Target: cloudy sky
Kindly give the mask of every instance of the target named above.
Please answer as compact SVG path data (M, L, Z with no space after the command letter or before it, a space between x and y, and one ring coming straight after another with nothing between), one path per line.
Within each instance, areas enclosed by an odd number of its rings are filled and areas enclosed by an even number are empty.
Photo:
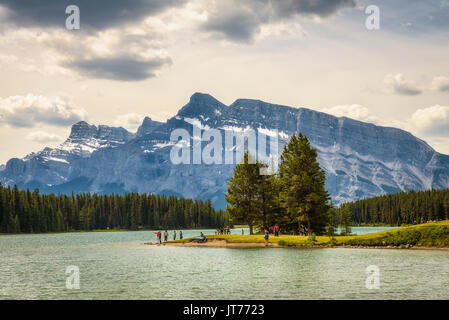
M0 165L12 157L22 157L31 152L61 143L69 133L71 124L83 119L90 123L122 126L134 132L146 114L155 120L164 120L174 115L194 92L209 93L228 105L238 98L251 98L297 107L306 107L384 125L400 127L425 140L438 151L449 154L449 0L367 0L126 0L0 0ZM81 22L80 30L67 30L66 25L66 7L72 4L79 6ZM379 8L380 29L370 30L365 25L372 11L365 9L372 4Z

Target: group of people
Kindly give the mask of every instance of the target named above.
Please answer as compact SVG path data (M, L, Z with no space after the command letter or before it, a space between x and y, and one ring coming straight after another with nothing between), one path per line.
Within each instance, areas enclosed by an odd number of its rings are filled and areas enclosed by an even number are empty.
M228 226L224 227L222 227L216 230L215 234L218 235L231 234L230 227Z
M420 223L423 224L429 222L436 222L439 220L430 220L428 221L423 218L422 217ZM412 223L412 225L416 225L418 224L416 220L415 219Z
M156 234L157 240L159 243L160 245L162 242L162 232L160 231L156 232L153 232ZM164 230L166 231L163 233L164 238L164 242L167 242L168 240L169 235L168 230ZM177 236L177 232L175 229L173 232L173 240L176 240ZM179 231L179 239L183 239L183 235L182 231Z
M268 228L268 232L271 234L274 234L275 236L279 236L280 232L279 234L279 225L277 224L273 226L271 226Z
M280 235L279 229L279 225L277 224L273 226L271 226L267 229L264 230L264 234L265 246L268 246L269 238L269 234L274 234L276 237Z

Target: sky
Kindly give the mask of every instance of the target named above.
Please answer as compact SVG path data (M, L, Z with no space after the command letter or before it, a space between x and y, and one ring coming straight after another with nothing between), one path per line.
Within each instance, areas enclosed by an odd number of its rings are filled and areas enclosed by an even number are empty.
M0 0L0 165L13 157L21 157L49 146L57 146L69 136L71 125L82 120L98 125L121 126L134 132L146 116L161 122L174 116L195 92L208 93L227 105L239 98L248 98L295 107L304 107L386 126L394 126L411 132L428 143L439 152L449 154L449 0L398 0L394 1L370 0L148 0ZM69 4L79 7L80 29L67 29L65 20L71 21L73 11L65 12Z

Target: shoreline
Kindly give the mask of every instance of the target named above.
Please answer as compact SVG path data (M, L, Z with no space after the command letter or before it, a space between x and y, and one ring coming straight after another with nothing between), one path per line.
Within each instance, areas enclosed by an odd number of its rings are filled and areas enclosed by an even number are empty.
M250 235L215 235L207 236L207 243L196 243L193 237L179 240L165 242L164 245L207 247L242 248L346 248L400 249L449 250L449 220L442 221L410 226L383 231L359 235L337 236L327 236L323 235L317 236L282 235L277 237L270 236L268 246L265 246L264 236L260 234Z
M276 248L299 249L333 249L337 248L346 249L389 249L428 250L439 250L448 251L449 247L423 246L408 245L394 246L389 245L385 246L374 246L352 245L318 245L308 244L291 246L293 245L279 245L279 243L273 242L269 242L268 246L265 246L265 243L257 242L229 242L224 239L209 239L206 243L186 242L177 242L169 241L161 244L149 242L144 243L144 245L166 246L193 247L201 247L224 248L239 248L243 249L260 248Z

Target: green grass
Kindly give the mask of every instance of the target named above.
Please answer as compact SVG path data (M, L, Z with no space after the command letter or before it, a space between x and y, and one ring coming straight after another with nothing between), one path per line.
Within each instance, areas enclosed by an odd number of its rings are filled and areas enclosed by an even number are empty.
M314 237L283 235L279 237L270 236L269 243L276 243L280 246L293 247L306 247L355 246L378 247L401 247L408 246L439 247L449 247L449 220L404 227L392 230L361 235L347 236L337 236L333 237L325 236L318 236ZM207 236L208 240L213 239L217 239L224 240L229 243L265 243L263 235L212 235ZM180 243L193 241L194 237L181 240L169 241L172 243Z

